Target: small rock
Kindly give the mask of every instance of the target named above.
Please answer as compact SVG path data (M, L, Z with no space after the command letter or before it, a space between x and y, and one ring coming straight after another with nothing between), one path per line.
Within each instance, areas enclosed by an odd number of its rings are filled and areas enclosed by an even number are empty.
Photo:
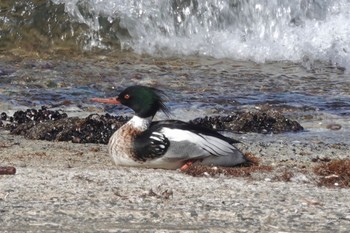
M12 175L16 174L16 168L12 166L0 166L0 175Z
M343 127L339 124L338 124L332 123L334 124L328 124L326 127L327 129L337 131L335 130L339 130Z

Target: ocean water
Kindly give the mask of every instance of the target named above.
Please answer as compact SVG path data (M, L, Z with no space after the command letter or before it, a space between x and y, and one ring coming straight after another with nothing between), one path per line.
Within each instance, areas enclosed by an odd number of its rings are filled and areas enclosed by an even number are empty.
M104 111L130 114L128 110L118 107L106 107L89 101L91 97L115 95L126 86L134 84L152 85L163 89L169 96L168 105L172 108L175 118L190 119L204 115L225 114L238 110L257 109L268 106L278 108L289 116L300 121L310 131L331 135L343 142L350 141L350 74L350 2L346 0L307 0L291 1L269 0L185 0L166 0L162 1L146 0L53 0L11 1L0 1L0 111L12 112L18 109L37 107L44 105L77 114ZM342 125L340 131L330 131L326 126L334 123Z

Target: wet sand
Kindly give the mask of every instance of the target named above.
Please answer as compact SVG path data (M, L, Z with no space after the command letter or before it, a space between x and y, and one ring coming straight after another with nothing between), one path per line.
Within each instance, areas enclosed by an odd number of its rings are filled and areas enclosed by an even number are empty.
M350 228L350 189L318 187L317 182L318 177L311 171L315 163L310 159L333 154L344 158L348 157L349 146L345 145L336 147L331 145L308 141L304 143L281 141L262 143L258 141L238 145L242 150L251 152L258 156L262 164L267 164L273 167L272 172L257 172L246 178L220 175L214 176L193 177L178 171L116 167L107 154L105 145L91 144L76 144L65 142L32 141L1 131L0 142L0 165L15 166L18 172L14 175L0 175L0 228L1 232L12 231L36 232L40 231L109 232L129 231L134 232L176 232L180 231L223 232L348 232ZM282 180L286 170L293 174L288 182ZM254 134L249 137L259 137Z

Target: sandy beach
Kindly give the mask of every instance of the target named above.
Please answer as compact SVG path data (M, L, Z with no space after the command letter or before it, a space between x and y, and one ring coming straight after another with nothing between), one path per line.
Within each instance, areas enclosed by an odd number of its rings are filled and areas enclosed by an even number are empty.
M27 140L20 136L13 136L2 130L0 138L0 165L15 166L18 172L14 175L0 175L0 231L5 232L21 231L32 232L52 232L56 231L75 232L192 232L348 232L350 228L350 189L318 187L317 183L318 177L311 171L315 163L310 162L310 157L319 157L322 151L326 153L335 153L346 158L349 147L333 147L310 142L297 144L276 142L264 146L260 143L251 143L248 151L265 156L260 157L261 164L270 164L274 169L270 172L257 172L248 177L232 177L223 175L194 177L178 171L116 167L106 152L106 146L95 144L76 144L68 142L55 142ZM286 158L292 154L309 154L307 160L298 158L291 160ZM293 173L287 181L282 181L286 171ZM243 151L247 151L247 145L239 144Z
M350 54L350 2L345 0L327 1L198 1L194 0L180 1L53 0L47 1L0 1L0 232L280 232L350 232ZM187 171L116 167L107 153L106 143L116 126L112 121L114 117L130 117L134 112L122 106L104 105L92 102L91 98L114 97L130 85L144 85L158 88L166 93L166 105L171 111L171 118L185 121L222 116L211 127L239 141L238 148L260 162L250 167L229 168L192 166ZM234 118L240 112L246 117L233 123L222 119ZM157 114L155 120L167 119L166 114ZM281 130L278 126L287 126L288 130ZM1 175L15 170L15 174Z
M14 166L17 170L16 175L0 175L0 232L20 231L35 232L177 232L181 231L220 232L348 232L350 228L350 192L348 184L348 167L341 167L342 174L329 172L325 175L316 174L314 168L334 160L342 162L349 159L349 124L345 100L323 98L323 93L329 84L346 93L348 86L341 75L331 78L327 73L311 82L303 75L296 77L283 76L280 66L299 74L301 69L293 64L273 63L269 69L252 63L239 64L232 69L232 61L228 60L216 65L209 60L197 67L185 60L168 61L166 66L162 63L155 65L151 58L145 61L133 61L130 57L130 64L119 61L90 63L85 61L75 63L52 61L53 69L44 70L55 81L69 74L69 79L64 79L62 86L77 82L77 88L56 89L42 84L46 79L41 78L43 71L29 68L25 59L18 64L24 69L4 78L9 84L2 89L3 96L12 100L4 101L0 108L10 116L19 108L25 111L26 107L8 104L14 99L24 106L49 102L51 107L65 111L71 116L85 117L90 113L131 114L124 109L115 110L91 104L88 99L97 95L111 96L116 93L109 86L130 77L125 85L134 83L158 86L171 95L170 105L175 119L189 120L199 116L232 113L239 109L243 111L257 110L265 108L271 109L299 122L305 130L298 133L266 134L252 133L232 134L224 132L243 143L236 145L245 153L250 153L260 160L260 165L270 167L271 171L258 170L244 177L226 175L209 169L198 176L194 176L178 171L116 167L107 153L107 146L100 144L78 144L67 142L28 140L21 136L10 135L8 131L0 130L0 166ZM298 95L299 90L308 89L311 94ZM23 80L21 71L34 78ZM288 92L280 91L281 81ZM16 63L9 63L13 70L17 69ZM96 93L85 88L102 89ZM35 89L26 88L34 83ZM325 181L329 181L327 187L323 186ZM276 76L271 80L271 71ZM86 66L86 71L78 68ZM322 106L329 106L321 111ZM255 80L260 76L261 82Z

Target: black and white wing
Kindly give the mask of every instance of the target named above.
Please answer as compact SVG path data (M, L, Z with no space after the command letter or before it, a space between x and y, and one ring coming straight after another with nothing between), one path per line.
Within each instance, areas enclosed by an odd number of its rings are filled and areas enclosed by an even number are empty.
M235 140L226 137L214 131L194 125L180 121L172 120L166 121L154 122L146 132L136 138L135 143L136 153L145 160L158 158L162 157L167 160L171 161L175 161L179 160L183 161L192 160L197 160L203 163L224 166L233 166L247 161L243 154L235 147L232 144Z
M142 161L146 161L150 159L155 159L161 157L165 154L168 149L170 145L170 142L167 137L163 134L159 132L151 130L147 130L144 132L136 137L134 142L135 154L136 154L138 159Z

